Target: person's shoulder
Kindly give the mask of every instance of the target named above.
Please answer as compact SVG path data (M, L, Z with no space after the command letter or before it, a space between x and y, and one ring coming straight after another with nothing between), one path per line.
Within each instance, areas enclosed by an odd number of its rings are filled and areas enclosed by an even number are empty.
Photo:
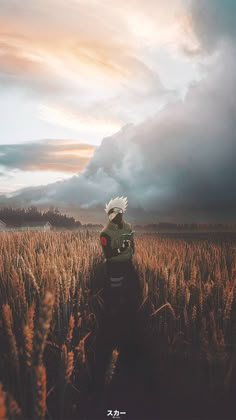
M100 233L100 243L104 246L106 246L110 244L111 242L111 236L109 234L109 230L108 232L107 226L105 226Z
M131 231L132 231L132 224L126 221L124 221L125 227Z
M100 237L103 236L109 235L109 224L108 222L106 226L104 226L104 227L100 232Z

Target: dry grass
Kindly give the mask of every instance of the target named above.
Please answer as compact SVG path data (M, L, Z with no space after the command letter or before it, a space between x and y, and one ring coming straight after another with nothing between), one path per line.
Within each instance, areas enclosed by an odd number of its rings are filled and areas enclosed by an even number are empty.
M1 307L0 330L1 347L0 352L0 360L4 368L0 378L0 410L1 418L11 418L10 412L14 412L16 417L44 419L49 414L49 418L63 419L63 416L76 416L79 388L89 370L91 348L97 328L96 311L102 304L99 293L90 294L91 278L103 259L99 242L99 235L95 232L5 232L1 234L0 251L0 303ZM221 383L225 387L230 386L235 365L236 325L235 321L236 303L236 245L234 240L191 240L160 238L154 235L143 234L136 237L136 254L134 263L139 273L143 291L143 302L139 310L145 314L148 328L161 338L160 352L167 352L170 356L178 352L188 358L197 352L208 363L210 375L210 386ZM106 380L108 384L111 380L118 355L114 350ZM67 406L71 407L71 413L66 412ZM216 365L219 373L216 378Z
M9 413L8 402L4 394L12 395L11 404L11 410L17 407L22 410L24 418L32 418L43 419L47 414L47 404L50 399L59 403L52 403L55 407L53 415L57 418L63 418L63 411L70 399L69 393L64 391L65 386L76 388L85 376L87 366L86 343L92 331L96 329L96 319L88 315L92 312L90 307L89 284L96 257L97 261L101 260L101 252L99 243L96 236L87 232L77 233L69 233L61 232L45 234L41 232L5 232L1 234L0 251L0 303L1 307L0 330L0 339L2 344L0 352L0 360L4 365L4 371L0 380L3 386L0 397L2 414L5 406ZM53 372L50 365L54 367Z

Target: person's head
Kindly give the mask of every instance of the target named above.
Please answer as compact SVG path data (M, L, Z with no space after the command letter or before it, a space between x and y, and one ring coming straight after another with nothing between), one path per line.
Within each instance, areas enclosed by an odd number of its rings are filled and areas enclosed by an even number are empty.
M106 204L105 211L108 214L109 220L113 222L113 223L120 224L122 221L123 217L123 213L126 211L128 199L126 198L128 197L117 197L113 199L112 198L108 204Z
M113 223L118 224L118 225L122 223L123 217L123 212L121 213L117 213L116 215L112 220Z

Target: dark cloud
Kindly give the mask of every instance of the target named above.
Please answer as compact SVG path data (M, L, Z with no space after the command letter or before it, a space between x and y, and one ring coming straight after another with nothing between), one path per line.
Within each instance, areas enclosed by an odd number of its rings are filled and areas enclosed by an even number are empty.
M0 164L7 169L36 170L49 170L74 173L82 170L93 153L95 146L81 143L73 144L64 140L42 140L40 141L20 144L0 145Z
M206 77L191 87L184 101L173 103L160 113L148 119L143 124L127 126L111 137L104 139L81 174L65 181L52 184L45 187L29 188L16 192L8 201L12 203L44 205L57 205L63 208L77 209L84 217L94 215L99 221L104 215L104 205L112 196L127 195L129 200L129 214L138 221L157 220L212 222L236 222L236 192L235 188L236 170L235 160L236 152L236 52L234 41L236 28L234 24L236 3L232 1L207 0L192 2L192 12L194 28L205 52L217 51L205 70ZM0 196L0 202L6 202L6 196Z
M192 86L184 102L177 102L167 107L163 112L139 125L128 125L112 137L104 139L81 174L65 181L34 189L29 188L15 194L11 200L21 200L21 204L30 203L41 205L55 204L64 207L81 209L84 214L93 212L98 219L102 217L105 202L115 195L127 195L129 199L129 214L139 220L208 221L235 221L236 207L236 193L234 185L236 177L236 141L235 137L236 127L236 74L234 70L236 62L236 52L234 48L226 47L208 69L209 77ZM227 70L224 66L227 61Z
M190 9L193 19L193 25L203 50L210 51L215 48L219 41L235 38L236 34L236 26L235 22L236 16L236 4L235 0L191 0L191 5Z

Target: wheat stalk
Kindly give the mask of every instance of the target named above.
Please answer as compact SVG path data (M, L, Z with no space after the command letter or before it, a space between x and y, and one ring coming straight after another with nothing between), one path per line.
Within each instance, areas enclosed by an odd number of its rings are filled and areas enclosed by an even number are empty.
M19 406L15 399L8 393L7 394L6 400L7 402L7 409L8 417L11 419L23 419L22 411Z
M51 292L46 292L45 296L41 304L39 312L39 320L36 331L35 332L34 343L35 363L42 363L42 359L43 353L45 347L47 336L49 332L53 311L54 298Z
M110 384L112 379L114 375L117 364L118 356L119 356L119 352L117 348L115 348L114 350L113 348L112 354L107 367L105 374L105 382L107 385Z
M7 410L6 409L6 394L3 390L2 383L0 383L0 418L1 420L5 420L7 419L6 414Z
M71 376L73 372L74 366L74 355L73 351L68 352L67 347L65 344L62 347L62 361L63 369L64 375L63 373L65 383L68 383L70 380Z
M34 386L33 388L34 396L33 418L36 420L43 420L45 419L46 409L46 381L47 383L46 376L46 370L43 364L39 364L39 365L35 367L33 372Z
M2 310L3 308L3 318L4 320L6 333L8 338L10 353L17 373L19 373L19 357L16 340L13 330L13 321L12 312L10 307L8 304L4 304Z
M72 338L75 324L75 319L73 315L71 313L69 320L68 330L67 334L66 341L68 345L68 347L71 343Z

